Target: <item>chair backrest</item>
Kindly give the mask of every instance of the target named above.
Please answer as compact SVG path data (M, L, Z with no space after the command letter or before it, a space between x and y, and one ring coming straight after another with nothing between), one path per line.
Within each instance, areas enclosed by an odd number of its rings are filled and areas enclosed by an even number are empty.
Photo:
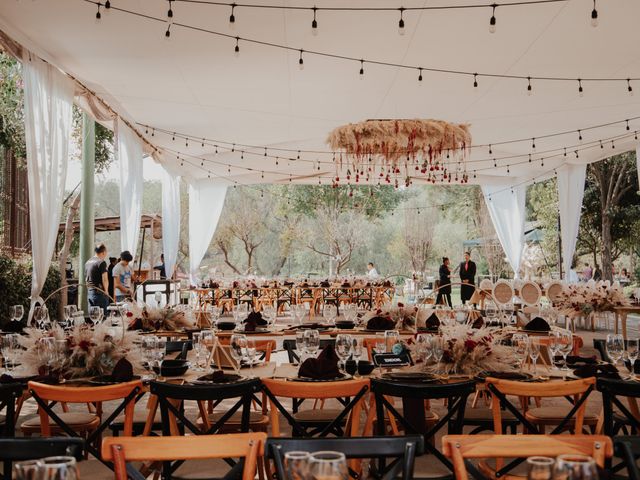
M178 352L182 351L185 343L187 351L192 350L193 346L191 340L172 340L166 342L166 354Z
M488 389L491 393L494 401L492 405L494 424L494 431L498 434L502 434L502 408L508 409L530 432L538 432L537 428L526 419L521 409L516 407L509 402L506 396L547 398L558 397L574 397L574 402L571 409L567 415L551 433L558 433L568 426L572 419L575 421L575 432L581 432L583 425L586 406L588 397L595 387L596 379L592 377L568 381L554 381L538 383L506 380L488 377L485 382Z
M633 430L640 431L640 411L637 400L640 396L640 384L635 382L627 382L616 379L598 378L596 385L597 390L602 393L604 422L603 426L605 434L612 436L616 434L614 423L614 406L618 409L618 415L625 417L627 423L631 424Z
M265 432L248 433L217 435L208 435L177 437L168 436L156 437L113 437L105 438L102 444L102 454L105 459L113 462L116 480L125 480L129 477L136 478L146 478L126 466L126 462L133 461L160 461L165 462L163 478L170 478L172 469L168 462L175 460L191 460L225 458L243 458L242 480L251 480L255 477L258 458L264 454Z
M443 439L443 453L452 460L456 480L468 480L470 471L474 478L486 478L466 459L479 458L502 458L507 457L524 458L532 456L543 456L554 457L560 454L575 454L588 455L594 458L598 466L603 467L606 459L611 458L613 451L611 439L605 436L587 435L445 435Z
M530 281L525 281L521 286L519 290L519 296L523 303L527 306L533 307L538 305L542 296L541 290L538 284L534 282Z
M545 290L545 296L553 303L559 300L560 296L563 292L565 287L561 281L552 281L546 285Z
M61 385L50 385L32 381L28 383L28 390L39 406L38 411L40 416L41 430L43 436L49 436L51 432L48 416L52 418L56 423L60 424L54 412L46 406L48 402L73 403L85 403L123 400L120 405L110 416L107 423L114 419L123 409L125 417L124 435L132 435L133 429L133 417L135 404L134 399L143 389L141 380L135 380L106 386L72 387Z
M637 458L640 457L640 437L636 436L620 436L614 438L614 452L616 456L622 459L623 464L622 466L626 469L627 475L630 480L640 480L640 471L637 464Z
M308 434L280 402L277 398L308 399L327 399L331 398L342 399L349 398L349 401L343 401L344 410L326 427L319 432L319 436L324 436L335 431L335 427L348 417L352 418L350 435L357 433L358 422L364 396L369 390L369 379L356 379L340 381L317 382L293 381L266 378L262 379L263 389L271 403L270 416L273 437L280 437L280 422L279 413L282 414L298 435L308 436Z
M494 285L492 294L494 299L497 304L502 305L509 304L512 300L514 295L514 291L513 287L510 282L503 279L497 281Z
M287 351L289 363L295 363L300 361L299 355L296 349L296 344L294 339L284 339L283 342L283 348ZM319 349L321 350L325 348L326 346L335 344L335 339L321 339Z
M486 278L485 278L481 280L479 285L479 289L485 291L492 291L493 289L493 283L490 279Z
M379 472L381 479L395 479L401 470L403 480L409 480L413 478L415 457L424 454L424 441L421 435L409 435L396 437L362 437L340 438L268 438L265 448L266 457L275 463L277 478L287 479L283 461L285 453L293 451L335 451L342 452L347 459L382 458L394 458L393 462L385 468L385 472Z
M606 339L601 339L593 338L593 347L597 350L600 356L603 361L611 363L612 361L607 352L606 347ZM624 342L625 346L625 351L628 346L628 342L626 339Z
M16 420L15 416L16 412L16 404L18 400L22 395L25 388L23 384L17 383L6 384L0 385L0 411L5 410L5 421L3 426L2 424L2 437L13 437L15 433L15 426Z
M163 435L179 435L178 421L194 434L216 433L233 414L240 410L242 417L240 431L246 433L249 429L251 402L255 399L254 395L261 390L261 380L256 378L232 383L179 385L162 382L150 382L150 392L157 396L161 414ZM203 431L184 415L184 401L196 401L200 407L203 402L212 401L216 403L228 399L237 399L236 403L228 409L220 419L206 431ZM201 411L202 416L206 418L206 412Z
M0 438L0 460L3 464L3 480L12 480L13 462L32 460L52 456L72 456L78 461L84 460L84 455L83 451L84 439L76 438L56 437L58 438Z

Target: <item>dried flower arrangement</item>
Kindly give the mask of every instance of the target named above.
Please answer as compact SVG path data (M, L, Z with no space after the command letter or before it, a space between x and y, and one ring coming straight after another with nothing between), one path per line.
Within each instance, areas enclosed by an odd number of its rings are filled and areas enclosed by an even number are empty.
M595 312L612 312L615 308L630 305L630 300L625 297L623 290L618 284L610 285L609 282L589 282L566 285L562 292L558 295L555 303L560 312L570 317L585 316Z
M195 320L189 317L185 311L171 306L159 307L153 307L146 305L142 307L132 304L129 312L126 313L130 329L137 329L145 331L177 331L194 326Z
M366 312L360 320L366 325L368 321L376 317L381 317L392 321L397 329L416 331L417 320L419 313L418 307L412 306L407 307L402 303L398 303L397 307L387 307Z

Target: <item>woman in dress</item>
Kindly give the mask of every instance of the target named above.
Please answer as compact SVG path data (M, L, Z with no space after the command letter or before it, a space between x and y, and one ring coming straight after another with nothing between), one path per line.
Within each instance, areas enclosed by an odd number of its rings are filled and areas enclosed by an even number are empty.
M450 307L452 306L451 297L451 282L450 278L451 270L449 266L449 260L447 257L443 257L442 264L439 269L439 283L440 287L437 295L436 304L444 304Z

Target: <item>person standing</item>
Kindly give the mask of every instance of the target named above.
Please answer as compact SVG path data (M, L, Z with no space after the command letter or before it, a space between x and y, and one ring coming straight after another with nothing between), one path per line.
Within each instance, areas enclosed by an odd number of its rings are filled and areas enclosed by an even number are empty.
M159 275L161 280L165 280L166 278L166 273L164 256L163 252L160 257L160 262L158 265L154 266L154 270L155 270L159 271Z
M115 298L114 295L114 288L113 269L118 262L120 260L115 257L109 257L109 264L107 272L108 274L108 292L109 296L111 299Z
M464 305L469 300L470 300L475 290L475 286L476 264L472 261L470 252L465 252L464 256L464 260L459 267L459 272L462 285L461 288L461 300Z
M370 261L367 265L367 276L374 279L379 277L379 275L373 263L371 262Z
M85 280L88 290L88 301L90 306L96 306L101 307L106 315L110 300L107 293L109 288L108 273L105 259L107 255L107 249L105 245L101 243L94 248L95 255L86 262L85 267Z
M129 263L134 259L129 251L123 251L120 255L120 262L113 268L112 275L114 279L115 295L116 301L120 302L124 301L126 297L133 298L132 281L132 271Z
M582 281L587 282L592 279L593 274L593 270L592 269L588 263L584 263L584 268L582 274Z
M593 280L597 282L598 281L602 280L602 272L599 265L597 264L595 264L595 268L593 272Z
M450 262L448 257L443 257L442 264L439 269L439 287L436 301L436 305L445 303L444 304L450 307L452 306L451 293L451 282L450 278L451 272L450 265L449 267Z

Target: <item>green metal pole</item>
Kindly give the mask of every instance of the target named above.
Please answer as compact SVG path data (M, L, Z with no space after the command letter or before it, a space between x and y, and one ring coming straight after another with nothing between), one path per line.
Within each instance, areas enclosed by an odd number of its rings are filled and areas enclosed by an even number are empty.
M80 238L79 283L84 283L85 273L84 268L85 264L93 255L94 241L95 243L94 232L95 228L94 223L95 203L94 198L95 194L94 183L95 159L95 122L85 113L83 114L82 133L83 137L82 146L82 175L81 194L80 217ZM87 292L85 287L79 287L79 306L86 314L88 311Z

